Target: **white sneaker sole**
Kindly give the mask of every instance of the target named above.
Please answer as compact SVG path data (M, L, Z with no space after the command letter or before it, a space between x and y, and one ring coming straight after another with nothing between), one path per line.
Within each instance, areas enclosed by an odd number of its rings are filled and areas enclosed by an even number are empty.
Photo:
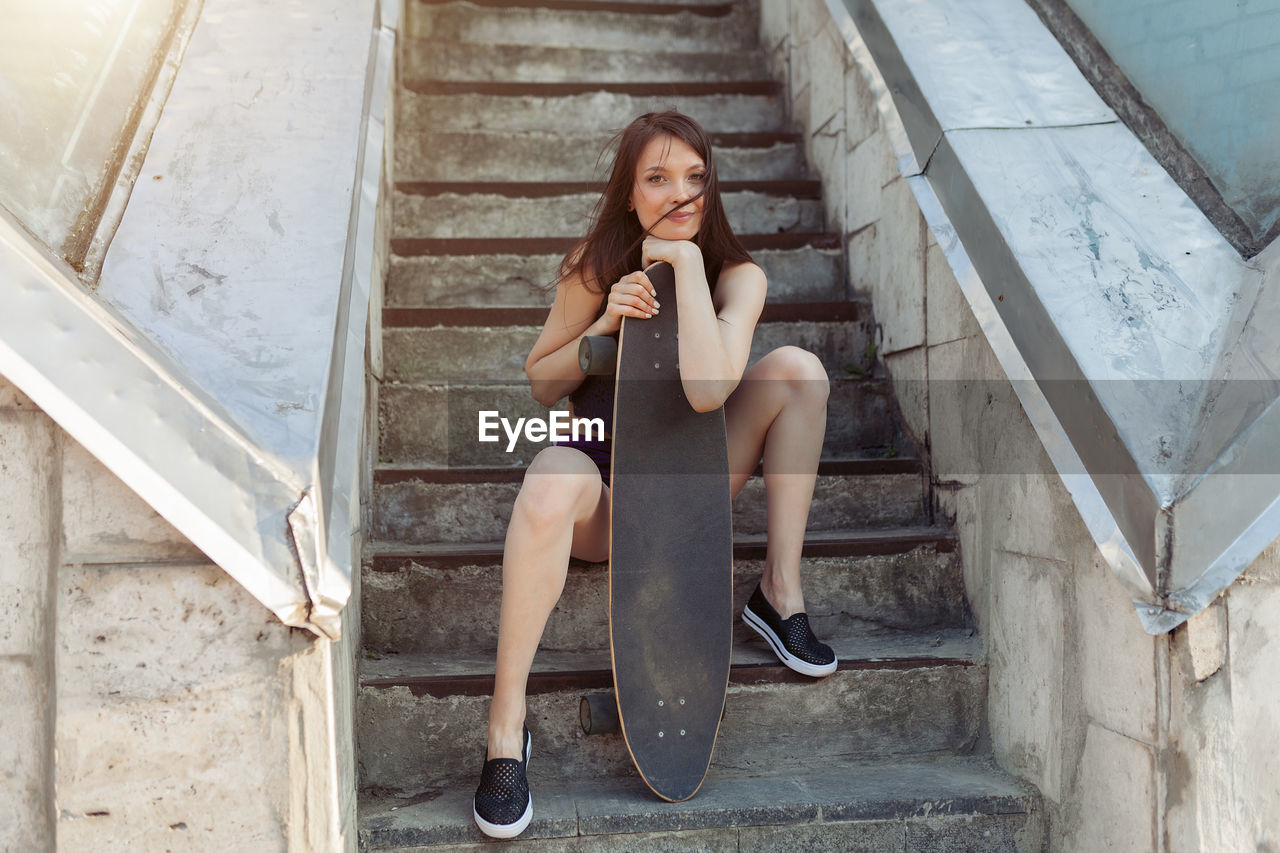
M473 804L473 816L476 824L483 833L491 838L506 839L512 838L523 832L531 822L532 814L532 799L530 795L530 799L524 812L518 820L510 824L496 824L490 823L478 815Z
M766 623L747 608L743 609L742 616L743 621L767 642L784 665L792 670L801 674L813 677L821 677L831 674L838 668L838 658L825 665L811 664L790 654L785 648L780 638L768 627Z

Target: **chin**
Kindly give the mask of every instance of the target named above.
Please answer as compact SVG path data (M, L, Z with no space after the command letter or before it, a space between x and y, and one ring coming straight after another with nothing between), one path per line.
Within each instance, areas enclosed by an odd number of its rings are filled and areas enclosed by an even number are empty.
M655 236L661 239L673 241L686 240L693 240L699 232L700 223L691 221L687 223L674 223L664 222L653 232Z

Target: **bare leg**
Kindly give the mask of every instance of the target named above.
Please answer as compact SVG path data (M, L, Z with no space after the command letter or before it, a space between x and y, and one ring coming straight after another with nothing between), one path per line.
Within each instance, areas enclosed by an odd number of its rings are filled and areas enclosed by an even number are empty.
M766 494L768 536L765 565L761 583L763 593L783 619L805 609L800 577L800 558L825 430L826 408L829 386L825 369L815 355L795 347L781 347L765 356L748 370L726 405L732 495L737 496L758 463L763 459Z
M526 713L525 694L527 678L547 620L562 592L571 555L590 560L605 559L608 551L608 488L602 482L598 469L585 454L570 448L552 447L542 450L530 465L509 522L504 549L502 595L494 692L489 713L488 758L520 758L523 752L522 731Z

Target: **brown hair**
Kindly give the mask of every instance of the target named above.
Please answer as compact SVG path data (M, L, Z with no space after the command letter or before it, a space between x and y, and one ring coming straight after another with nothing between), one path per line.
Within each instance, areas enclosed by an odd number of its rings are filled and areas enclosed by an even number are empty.
M602 294L624 275L641 268L643 241L648 232L641 228L637 216L628 207L639 157L651 140L662 136L672 136L688 144L706 164L706 176L703 189L686 203L705 196L701 225L693 241L701 251L709 284L713 288L724 264L751 261L750 257L734 234L725 214L719 193L717 171L708 134L693 118L673 110L641 115L611 140L610 147L616 146L609 179L604 192L594 207L588 232L560 263L559 280L578 272L589 290Z

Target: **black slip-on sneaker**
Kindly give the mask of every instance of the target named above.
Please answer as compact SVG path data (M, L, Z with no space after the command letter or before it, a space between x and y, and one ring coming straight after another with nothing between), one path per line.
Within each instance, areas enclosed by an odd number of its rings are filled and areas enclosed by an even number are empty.
M507 839L515 837L526 829L532 819L532 804L527 778L527 768L531 753L531 736L526 726L524 732L524 759L497 758L485 761L480 781L473 802L473 817L480 830L489 837Z
M805 613L797 613L784 620L769 603L758 584L742 613L743 621L764 639L783 663L792 670L808 676L819 677L828 675L836 670L838 662L832 649L814 636Z

